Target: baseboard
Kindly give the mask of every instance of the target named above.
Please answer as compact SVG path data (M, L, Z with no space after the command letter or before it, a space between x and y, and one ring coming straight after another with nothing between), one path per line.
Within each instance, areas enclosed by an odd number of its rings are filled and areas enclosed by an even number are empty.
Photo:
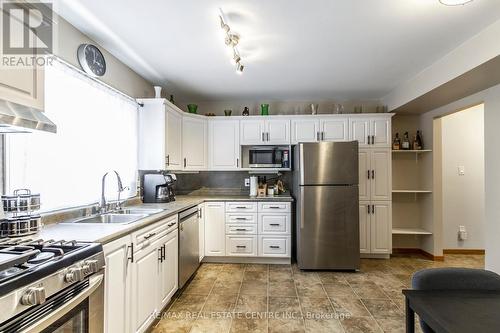
M431 260L436 261L444 261L444 256L437 256L427 252L419 248L393 248L393 253L396 254L418 254L423 256Z
M390 259L390 254L366 254L362 253L361 255L360 253L360 258L363 259Z
M286 264L291 265L291 258L267 257L236 257L220 256L222 257L216 256L208 256L210 257L205 256L201 262L208 263L232 263L255 264Z
M443 253L446 254L455 254L474 255L483 255L485 254L485 250L483 249L443 249Z

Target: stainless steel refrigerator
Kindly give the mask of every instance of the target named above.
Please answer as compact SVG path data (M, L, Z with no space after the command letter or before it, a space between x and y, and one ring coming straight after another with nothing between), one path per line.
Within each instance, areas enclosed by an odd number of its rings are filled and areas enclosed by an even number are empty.
M360 268L359 226L358 161L358 141L352 142L336 142L302 143L295 146L294 151L295 168L294 175L294 194L296 198L296 255L299 269L310 269L355 270Z

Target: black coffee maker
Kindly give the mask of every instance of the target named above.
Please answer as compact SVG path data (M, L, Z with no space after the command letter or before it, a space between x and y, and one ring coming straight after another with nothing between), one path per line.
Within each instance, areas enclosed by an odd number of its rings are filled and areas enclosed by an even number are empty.
M175 174L148 173L150 174L144 174L143 179L143 203L167 203L175 200L174 184L176 180Z

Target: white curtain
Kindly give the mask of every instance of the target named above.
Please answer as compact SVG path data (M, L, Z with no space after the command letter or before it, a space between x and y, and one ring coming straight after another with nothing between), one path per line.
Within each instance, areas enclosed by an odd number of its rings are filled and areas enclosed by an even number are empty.
M45 113L57 126L57 134L39 132L28 134L12 134L7 136L6 185L9 193L18 188L29 188L33 192L41 194L42 211L51 210L94 203L99 200L101 191L101 179L104 173L113 170L118 171L125 186L131 189L122 194L122 198L136 196L138 155L137 151L138 133L138 114L137 105L131 100L89 78L75 70L55 61L52 66L45 67ZM111 200L116 198L117 185L114 173L107 176L107 198Z

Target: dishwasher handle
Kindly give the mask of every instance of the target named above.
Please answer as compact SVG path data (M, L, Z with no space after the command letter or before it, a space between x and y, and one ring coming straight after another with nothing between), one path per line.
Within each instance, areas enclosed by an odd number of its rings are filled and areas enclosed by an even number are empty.
M179 222L181 223L186 220L191 218L191 217L195 215L198 216L198 209L195 205L195 207L190 208L183 211L179 213Z

